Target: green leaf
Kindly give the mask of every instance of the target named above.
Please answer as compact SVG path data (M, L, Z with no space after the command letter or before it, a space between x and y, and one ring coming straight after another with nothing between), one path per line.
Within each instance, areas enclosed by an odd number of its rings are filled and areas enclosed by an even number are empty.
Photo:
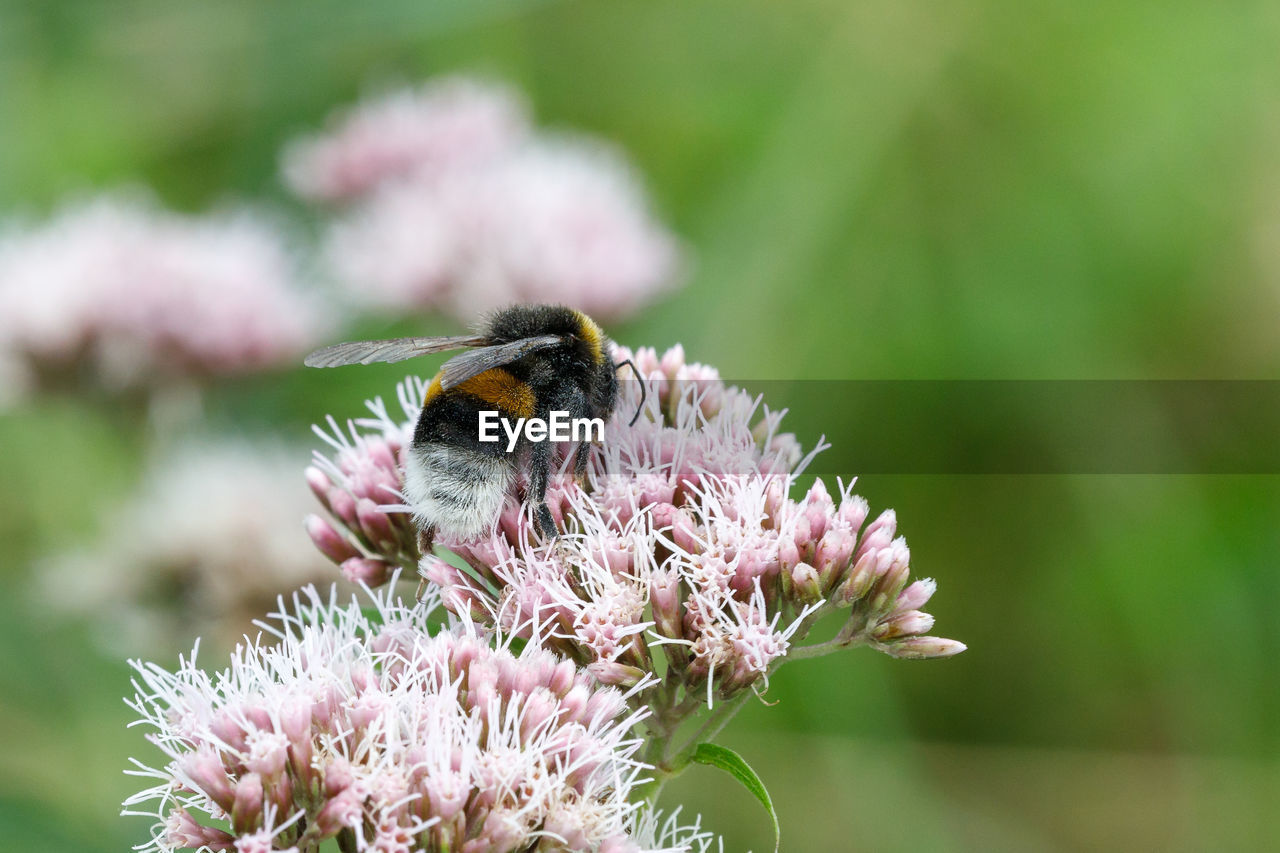
M711 743L702 743L697 746L691 760L696 763L718 767L737 779L764 807L771 818L775 832L775 853L780 846L780 828L776 813L769 794L760 778L741 756L728 748Z

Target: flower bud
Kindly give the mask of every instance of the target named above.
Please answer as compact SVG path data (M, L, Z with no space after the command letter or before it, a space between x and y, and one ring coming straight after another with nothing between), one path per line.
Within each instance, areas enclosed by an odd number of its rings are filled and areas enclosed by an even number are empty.
M641 346L636 349L632 357L635 367L639 374L646 377L662 370L661 363L655 347Z
M842 501L837 512L837 519L848 527L856 535L862 526L869 512L869 503L860 496L855 495Z
M909 576L909 550L903 538L899 537L885 550L878 555L877 569L881 576L871 594L873 610L884 611L892 609ZM887 561L887 566L881 568Z
M347 580L357 583L362 583L370 587L375 587L386 583L390 579L395 567L383 559L373 558L354 557L343 562L340 567L342 573Z
M867 528L855 556L855 560L866 553L886 547L891 543L896 532L896 513L891 508L881 513Z
M265 779L274 779L284 770L288 757L288 740L284 734L262 730L255 730L248 738L249 753L245 761L245 766L251 771L259 774Z
M638 475L633 486L638 493L639 502L641 506L647 506L659 503L672 503L675 490L673 484L665 477L652 474Z
M701 546L696 537L697 528L692 518L686 510L680 508L674 515L672 522L672 528L671 535L674 542L681 550L689 554L697 554L701 552Z
M820 479L815 481L812 487L806 496L803 506L803 517L808 521L811 539L819 539L825 534L832 509L832 500L823 483Z
M903 610L920 609L926 604L936 590L937 583L932 579L922 579L912 583L901 593L896 604L896 609Z
M587 684L578 683L565 694L561 701L561 707L565 715L566 721L581 722L591 695L591 689Z
M247 746L246 731L242 721L243 717L232 713L231 709L224 707L214 714L209 724L210 730L219 740L236 750L242 750Z
M165 840L175 848L191 849L206 848L215 851L230 850L234 845L234 837L224 831L197 823L190 813L181 808L176 808L166 820Z
M652 573L650 585L650 600L656 629L659 634L671 638L682 638L682 629L680 611L680 580L678 572L659 569Z
M431 773L423 782L433 815L447 822L457 816L464 806L471 791L471 785L461 774L446 771Z
M367 539L380 549L394 551L397 545L397 537L387 514L379 510L374 501L366 497L357 499L356 506L357 519Z
M870 590L876 578L877 552L872 551L862 555L856 562L849 573L848 577L840 587L838 598L842 605L846 606L865 597Z
M584 711L584 719L590 726L616 717L626 709L626 702L622 694L615 690L595 690L589 698Z
M884 641L900 637L923 634L932 629L934 622L934 616L919 610L908 610L896 614L883 621L873 629L872 635L876 640Z
M823 599L822 587L818 571L808 564L803 562L796 565L790 572L790 578L793 591L792 595L799 601L805 604L813 604Z
M238 834L247 833L260 826L262 820L263 798L263 787L261 775L252 772L243 775L236 786L232 808L230 813L233 830Z
M824 534L817 547L815 558L823 589L831 589L845 577L854 548L855 543L852 534L843 529L833 528Z
M311 727L312 719L310 703L303 701L293 701L281 709L280 715L282 732L288 740L288 751L289 765L293 773L305 786L309 786L311 779L312 736Z
M545 689L540 689L529 694L523 703L520 722L522 738L529 740L546 725L556 722L559 704L555 696Z
M957 641L938 637L925 636L921 637L911 637L884 645L882 650L895 658L908 659L925 659L950 657L966 650L965 644Z
M796 520L793 533L793 540L795 545L802 555L812 554L813 536L811 522L809 518L806 514L801 514Z
M780 568L785 573L791 569L802 560L799 548L793 540L788 538L780 538L778 542L778 548L777 552Z
M326 503L335 517L350 529L355 530L359 528L359 522L356 507L356 499L344 489L335 486L329 490Z
M623 664L613 661L597 661L588 665L587 669L600 683L613 686L633 686L643 679L645 672L637 667Z
M362 819L363 799L357 791L355 786L348 785L331 797L316 817L313 825L321 840L330 838L346 827L358 827Z
M682 344L678 343L667 350L661 357L658 363L658 368L669 378L674 379L681 368L685 366L686 357Z
M398 467L397 454L385 438L375 437L366 439L363 450L371 461L381 469L388 472L396 472Z
M197 789L201 791L226 812L230 812L234 804L235 794L231 781L218 755L210 748L203 748L196 752L184 757L180 762L181 768Z
M324 779L324 789L326 796L331 798L341 791L351 786L355 779L355 774L349 762L343 757L331 757L324 765L323 769Z
M781 519L781 514L787 503L786 482L784 478L778 477L770 477L767 482L764 501L764 509L767 517L764 526L768 529L778 529Z
M340 564L349 559L360 556L360 552L356 549L326 520L315 514L311 514L306 517L304 524L307 532L312 541L321 553L336 564Z
M325 473L315 466L308 466L305 470L304 476L309 487L315 496L326 510L330 508L328 493L333 487L333 483Z
M509 497L504 503L498 517L498 530L510 541L519 542L522 528L523 512L523 506Z

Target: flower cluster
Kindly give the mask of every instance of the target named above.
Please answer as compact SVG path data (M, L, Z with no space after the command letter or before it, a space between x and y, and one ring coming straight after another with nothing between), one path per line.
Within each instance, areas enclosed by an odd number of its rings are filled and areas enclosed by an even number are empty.
M437 540L460 559L459 565L430 554L421 556L420 573L441 591L449 609L518 634L532 625L549 626L543 642L585 665L602 683L642 685L657 671L673 707L682 706L701 691L709 704L766 680L771 670L826 612L848 608L845 626L823 651L860 643L898 657L944 657L964 650L960 642L925 636L934 620L920 609L934 592L933 580L910 581L910 553L890 509L868 522L868 503L843 483L833 492L819 479L801 499L789 497L798 478L822 445L804 455L794 436L780 431L781 416L744 391L721 382L713 368L687 363L679 347L664 353L616 349L615 359L632 358L651 390L642 418L633 428L622 413L611 422L583 486L562 475L551 486L546 500L561 533L554 542L542 542L523 507L510 499L491 536L469 541ZM419 409L421 383L412 380L400 388L405 421L392 418L380 401L370 405L375 416L356 423L331 470L360 468L342 454L359 456L391 436L402 443ZM325 533L349 544L354 539L375 558L401 565L417 556L401 536L392 551L379 550L365 523L354 527L340 515ZM629 414L640 401L639 382L625 382L618 410ZM386 455L380 461L381 490L392 490L393 470ZM331 480L330 489L357 491L357 478Z
M284 148L283 173L290 188L305 200L331 203L355 200L384 184L420 176L427 180L437 179L457 170L485 162L517 145L530 131L526 107L516 94L502 87L453 76L419 88L394 91L332 117L328 133L297 139Z
M325 253L335 274L360 302L386 308L434 308L462 317L515 302L566 302L604 319L629 314L674 282L677 260L675 241L649 214L643 192L622 156L598 142L536 134L520 97L502 87L461 78L446 78L414 90L398 91L362 104L334 119L329 133L302 140L285 149L285 180L304 198L348 205L329 231Z
M274 624L262 623L276 643L255 642L236 649L230 668L212 676L185 660L175 672L137 662L133 706L168 762L156 769L137 762L135 773L157 782L125 803L130 812L155 818L151 841L140 850L167 851L189 848L257 853L276 850L304 853L335 837L341 850L407 853L412 850L500 853L516 850L620 853L707 850L711 842L701 830L639 812L629 796L647 768L633 757L641 742L631 733L644 711L629 711L624 693L598 685L573 664L531 643L519 651L500 636L498 641L459 621L430 637L430 605L407 606L390 596L374 596L372 609L354 599L345 606L308 588Z
M28 387L85 376L111 390L143 388L182 377L250 371L292 361L318 341L328 323L319 306L296 289L294 262L274 231L263 221L245 214L193 217L163 211L144 198L123 195L70 205L41 227L9 226L0 236L0 363Z
M353 420L345 432L330 415L328 432L317 427L313 430L333 450L333 457L314 451L314 464L306 468L306 481L332 521L313 513L306 517L306 529L318 549L341 568L347 579L375 586L385 583L398 568L415 572L421 555L418 548L417 532L410 513L384 511L403 500L403 456L412 438L415 417L402 421L393 420L381 399L368 403L375 417ZM399 404L406 414L419 411L427 385L412 377L398 388ZM347 533L338 532L334 522Z
M284 448L241 443L192 441L150 460L138 493L115 507L104 521L101 535L87 546L50 557L36 569L41 595L50 607L91 616L114 650L134 653L143 648L171 647L175 641L186 643L192 630L211 635L228 649L276 599L281 590L330 579L332 571L299 529L299 521L312 506L306 487L298 481L296 455Z

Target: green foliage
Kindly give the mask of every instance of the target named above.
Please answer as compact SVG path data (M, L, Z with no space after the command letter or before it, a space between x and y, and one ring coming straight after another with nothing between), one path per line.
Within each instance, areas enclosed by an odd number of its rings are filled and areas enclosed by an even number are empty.
M1280 372L1277 142L1278 18L1271 3L1136 2L1118 4L797 0L554 2L547 0L275 0L2 1L0 12L0 214L43 212L68 194L141 181L184 210L248 196L298 218L301 242L316 226L278 187L278 147L369 87L463 69L499 74L529 92L541 122L609 137L628 151L692 256L685 287L640 317L609 329L624 344L675 344L736 380L963 378L1272 378ZM944 663L892 661L865 651L794 664L776 675L764 705L749 707L727 734L769 777L792 848L894 850L1263 849L1274 844L1280 728L1280 572L1280 483L1275 476L967 476L877 474L858 481L873 507L896 507L918 571L941 582L930 612L971 651ZM0 700L0 832L17 850L119 850L141 838L140 820L117 818L117 805L138 783L119 772L145 744L125 724L126 670L85 632L60 626L26 592L39 555L85 541L99 512L130 492L143 453L126 418L97 400L54 400L0 417L0 529L6 585ZM273 432L304 443L322 414L357 415L370 394L390 395L404 365L345 371L297 371L222 383L206 397L211 431ZM860 448L842 442L843 419L874 417L874 407L815 406L797 394L787 421L808 444L825 432L824 472L858 473ZM689 801L736 851L769 844L742 804L685 776L666 789L664 802ZM437 317L367 318L352 335L433 334L455 328ZM1153 411L1152 441L1168 432Z

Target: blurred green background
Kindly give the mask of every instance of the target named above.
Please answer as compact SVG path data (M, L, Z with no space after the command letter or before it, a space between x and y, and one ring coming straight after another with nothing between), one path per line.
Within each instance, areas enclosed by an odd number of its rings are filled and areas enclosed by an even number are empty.
M541 123L590 131L625 147L693 259L686 288L611 332L623 344L674 344L733 379L1276 378L1280 368L1280 13L1276 3L1132 2L1114 4L809 0L708 2L277 1L9 0L0 4L0 197L4 211L45 212L71 192L143 181L178 209L199 210L233 197L263 198L296 216L276 176L279 145L374 85L460 70L494 73L527 91ZM870 476L858 481L874 508L896 507L918 573L939 578L938 633L966 641L970 651L947 662L898 662L864 651L791 665L726 735L766 779L780 811L784 851L873 850L1275 849L1280 820L1280 481L1274 476ZM138 786L121 774L129 754L149 754L124 705L126 665L95 650L84 628L49 618L22 595L32 558L90 536L98 514L134 488L142 452L136 432L110 405L49 398L0 419L0 564L11 592L0 598L0 837L11 850L120 851L144 838L142 821L117 817L120 801ZM285 435L301 442L323 413L354 414L364 396L387 393L404 371L394 367L318 375L295 372L220 383L206 402L211 429ZM768 849L771 829L749 796L713 769L694 769L667 790L726 836L726 850ZM812 405L788 418L807 443L822 431L836 444L822 467L856 473L838 424Z

